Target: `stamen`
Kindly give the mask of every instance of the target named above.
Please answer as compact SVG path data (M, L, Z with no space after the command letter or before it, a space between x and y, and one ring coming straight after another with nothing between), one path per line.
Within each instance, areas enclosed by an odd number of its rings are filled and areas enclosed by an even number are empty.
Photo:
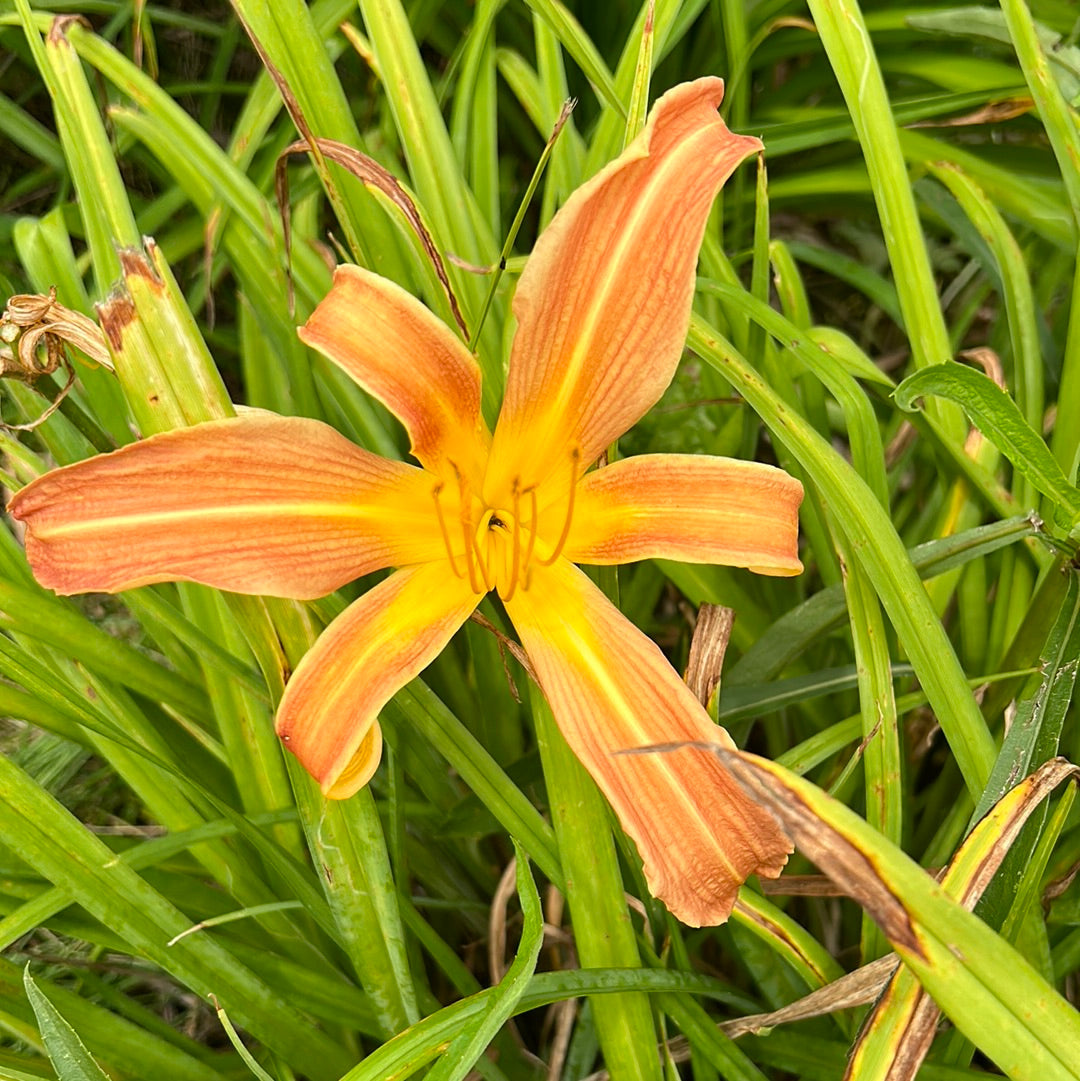
M493 548L495 541L494 531L490 526L490 511L486 519L482 524L484 538L485 556L481 562L481 568L486 588L489 593L494 589L497 581L497 568L495 568Z
M569 492L567 510L562 531L551 555L546 559L537 560L543 566L550 566L558 559L568 539L572 521L578 476L577 472L580 455L580 448L574 447L571 452L571 483Z
M465 558L470 586L475 593L482 593L479 579L478 581L474 547L475 541L470 522L471 501L468 496L465 480L456 465L451 461L458 482L460 501L460 520L465 550Z
M432 491L432 495L435 505L439 527L452 571L457 578L464 579L464 572L458 568L452 549L449 534L442 510L439 497L444 485L440 482Z
M520 521L520 495L518 478L514 478L512 489L512 507L513 521L511 567L510 579L506 594L501 597L504 602L510 601L516 591L520 570L520 558L521 554L520 537L521 528Z
M529 567L532 557L538 532L539 520L538 500L536 486L532 485L527 491L530 497L531 507L531 520L529 537L524 560L525 569ZM526 589L528 584L526 580Z

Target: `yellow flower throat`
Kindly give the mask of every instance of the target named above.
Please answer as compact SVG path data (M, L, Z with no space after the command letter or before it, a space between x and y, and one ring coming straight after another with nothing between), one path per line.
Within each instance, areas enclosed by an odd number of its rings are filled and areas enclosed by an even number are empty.
M456 577L468 580L472 589L479 594L496 591L503 601L510 601L517 589L529 589L532 565L549 566L558 559L569 538L574 509L579 454L576 449L571 456L574 469L560 531L552 542L552 517L543 513L535 485L524 487L515 477L508 497L487 502L472 495L460 473L455 468L457 492L443 505L445 484L441 481L432 491L437 517L449 564Z

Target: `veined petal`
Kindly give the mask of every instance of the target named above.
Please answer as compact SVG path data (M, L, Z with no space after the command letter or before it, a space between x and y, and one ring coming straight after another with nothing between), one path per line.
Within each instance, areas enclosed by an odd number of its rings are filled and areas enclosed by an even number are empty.
M693 926L720 923L729 916L739 885L751 874L778 876L792 847L769 814L750 800L712 754L693 747L668 753L616 754L620 750L676 741L703 741L733 747L725 731L714 724L653 643L620 614L580 571L561 558L549 567L533 566L528 590L520 589L506 605L564 737L608 798L628 835L637 843L650 889L680 919Z
M650 557L747 567L764 574L795 575L803 569L797 555L799 506L804 492L801 483L779 468L753 462L701 455L647 455L628 458L587 474L578 485L573 519L564 554L572 563L617 564Z
M464 580L457 578L445 560L398 571L356 601L332 623L303 658L286 687L277 715L277 733L330 798L347 798L364 785L377 767L381 744L376 719L379 711L397 691L415 677L438 655L481 599Z
M481 413L481 376L476 360L451 330L418 300L396 284L357 266L344 264L336 269L332 288L299 331L300 338L346 371L357 383L383 403L406 426L413 454L426 468L446 476L453 476L452 462L478 491L490 438Z
M444 555L432 494L437 479L412 466L384 459L358 448L325 423L250 412L239 417L171 431L47 474L16 493L8 510L27 525L26 553L40 583L62 594L96 591L113 592L167 580L189 580L233 591L307 599L321 596L362 574L382 568L440 558Z
M518 285L512 307L519 324L513 343L506 396L495 434L487 491L505 490L517 477L523 487L539 484L552 473L567 473L576 450L579 474L657 401L674 375L688 329L697 259L709 211L718 190L742 159L762 148L759 139L732 134L715 111L723 96L723 81L708 77L675 88L658 101L642 134L615 160L573 194L536 243Z

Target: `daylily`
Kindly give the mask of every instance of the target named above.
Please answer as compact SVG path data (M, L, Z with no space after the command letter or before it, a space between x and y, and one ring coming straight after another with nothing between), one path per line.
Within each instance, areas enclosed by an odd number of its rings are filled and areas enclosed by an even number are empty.
M166 580L191 580L228 590L309 600L382 568L398 568L339 615L299 664L279 705L277 732L332 798L348 797L370 779L381 757L378 711L431 662L489 591L500 597L565 738L600 786L639 849L649 887L686 923L718 923L728 916L738 887L749 874L779 875L791 845L770 816L748 799L712 755L699 750L633 755L614 752L659 743L702 740L732 746L651 641L627 621L574 563L615 564L652 557L747 567L770 575L795 575L800 483L773 466L706 456L645 454L592 470L607 448L657 401L673 377L687 334L697 255L714 195L737 165L762 144L729 131L717 113L723 82L709 77L674 89L658 102L641 137L569 199L536 244L514 294L516 322L505 398L493 435L482 419L479 364L454 333L401 287L355 266L343 266L299 336L350 374L404 424L418 466L382 458L355 446L323 422L254 412L163 434L41 477L13 497L10 512L26 523L27 556L39 581L59 592L116 591Z

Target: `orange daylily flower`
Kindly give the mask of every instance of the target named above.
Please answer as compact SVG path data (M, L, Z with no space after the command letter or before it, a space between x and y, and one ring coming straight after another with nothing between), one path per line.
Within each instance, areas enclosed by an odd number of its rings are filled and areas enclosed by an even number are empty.
M344 266L299 336L346 371L404 423L418 467L360 450L320 421L255 413L167 433L46 475L16 494L9 510L26 524L27 555L39 581L59 592L116 591L166 580L191 580L228 590L309 599L380 568L398 568L336 618L296 669L279 706L277 731L331 798L347 797L368 781L380 759L379 710L432 661L488 591L500 595L564 736L604 792L639 850L650 887L686 924L722 922L748 874L778 875L792 846L768 814L749 800L711 754L689 749L671 754L617 755L621 749L675 741L707 741L732 746L649 639L629 623L573 563L611 564L653 557L748 567L766 574L795 575L800 482L768 465L694 455L646 455L590 471L590 465L658 400L674 375L687 333L698 251L714 195L739 163L762 146L757 139L731 134L716 112L724 84L710 77L678 87L659 100L641 137L571 197L538 241L515 290L516 321L505 400L493 435L480 414L480 367L461 341L422 304L398 286L356 266Z

